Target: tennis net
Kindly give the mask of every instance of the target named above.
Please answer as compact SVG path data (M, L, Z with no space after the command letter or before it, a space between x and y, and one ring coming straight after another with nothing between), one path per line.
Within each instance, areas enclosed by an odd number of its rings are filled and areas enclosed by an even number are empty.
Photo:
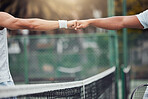
M115 92L116 88L115 79L115 74L116 68L114 67L111 68L99 74L92 77L88 78L84 80L71 82L60 83L42 84L33 84L23 85L19 85L8 87L0 87L0 99L4 98L17 97L17 99L115 99L116 94Z

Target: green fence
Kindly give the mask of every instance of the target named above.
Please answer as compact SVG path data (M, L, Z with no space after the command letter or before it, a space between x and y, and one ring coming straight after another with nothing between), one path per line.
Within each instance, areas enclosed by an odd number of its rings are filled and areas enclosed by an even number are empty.
M29 83L38 83L38 81L46 82L48 81L52 82L67 81L84 79L99 73L113 66L116 66L118 61L117 54L117 35L113 33L96 34L92 33L93 34L74 34L62 35L34 36L21 36L9 38L8 41L10 68L12 75L16 83L22 82Z

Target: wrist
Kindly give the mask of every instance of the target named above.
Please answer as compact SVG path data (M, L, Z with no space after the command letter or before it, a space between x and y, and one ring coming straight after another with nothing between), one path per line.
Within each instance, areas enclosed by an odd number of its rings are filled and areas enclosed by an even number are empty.
M70 21L67 21L67 28L70 28L71 24L70 25Z
M90 20L87 20L88 25L91 25L92 24L94 20L92 19L88 19Z
M67 29L68 28L68 24L67 20L58 20L59 24L59 28L66 28Z

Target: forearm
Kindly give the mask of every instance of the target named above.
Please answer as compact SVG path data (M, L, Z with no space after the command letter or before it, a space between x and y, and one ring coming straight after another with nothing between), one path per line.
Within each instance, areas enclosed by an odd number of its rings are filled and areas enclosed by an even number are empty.
M41 31L44 30L42 31L46 30L50 30L54 29L59 28L59 24L58 21L52 21L40 19L35 18L33 19L26 19L16 18L9 14L4 12L0 12L0 27L3 27L8 28L14 30L18 29L22 29L37 30Z
M141 23L139 22L138 18L134 15L132 16L118 16L114 17L106 18L92 19L88 20L89 25L96 26L97 27L106 29L111 30L118 30L124 28L134 28L143 29L143 27Z
M13 24L15 25L17 29L26 29L33 30L42 31L51 30L59 28L59 24L58 21L51 21L40 19L17 19L19 20L15 23Z
M88 21L89 25L91 25L97 27L106 29L111 30L117 30L123 28L124 28L123 21L123 17L112 17L110 18L105 18L93 19L89 19Z

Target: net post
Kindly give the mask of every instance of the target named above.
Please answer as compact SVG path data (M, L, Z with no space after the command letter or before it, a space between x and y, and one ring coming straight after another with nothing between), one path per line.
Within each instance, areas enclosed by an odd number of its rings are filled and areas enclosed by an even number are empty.
M108 33L110 34L109 38L110 36L110 42L109 43L111 47L110 49L113 51L110 51L110 56L111 54L110 59L110 64L111 66L115 66L116 68L116 73L115 71L116 76L115 80L116 78L116 83L115 81L116 85L116 99L119 99L119 81L118 83L119 79L119 62L118 58L119 60L118 46L118 36L116 32Z
M25 65L24 69L25 67L24 73L25 83L28 84L29 83L28 72L28 58L27 45L27 40L28 39L24 38L24 67Z
M114 99L119 99L119 82L118 84L119 78L119 62L118 58L119 60L118 46L118 36L116 32L115 31L111 31L110 33L109 31L109 47L110 53L109 51L110 55L110 63L111 67L114 66L116 67L116 73L115 71L116 76L115 80L116 79L115 85L116 83L116 95L115 93L116 97L115 95L116 98Z
M119 79L119 58L118 45L118 36L115 32L115 44L114 42L115 46L115 58L116 72L116 88L117 86L116 91L117 89L116 99L119 99L119 81L118 83Z
M127 67L127 29L125 27L123 30L123 58L124 66ZM123 16L127 15L127 9L126 0L123 0Z
M121 68L121 73L122 85L122 99L125 99L125 85L124 84L125 80L124 69L124 65L122 65Z
M125 91L126 91L124 82L125 82L124 68L126 68L128 63L127 62L127 56L128 58L127 54L128 56L127 52L128 48L127 47L127 30L125 27L123 30L123 61L124 65L123 65L121 73L122 77L122 99L126 99L127 97L125 95ZM126 0L123 0L123 4L122 2L123 6L122 4L123 12L123 16L127 15L127 9Z
M125 67L123 66L125 65L122 65L121 70L122 84L122 99L128 99L128 97L130 93L130 78L131 66Z
M108 34L109 36L109 41L108 39L109 45L109 54L110 58L109 56L110 60L109 58L110 67L111 67L114 65L114 61L113 50L114 46L113 48L113 38L112 33L109 32Z

